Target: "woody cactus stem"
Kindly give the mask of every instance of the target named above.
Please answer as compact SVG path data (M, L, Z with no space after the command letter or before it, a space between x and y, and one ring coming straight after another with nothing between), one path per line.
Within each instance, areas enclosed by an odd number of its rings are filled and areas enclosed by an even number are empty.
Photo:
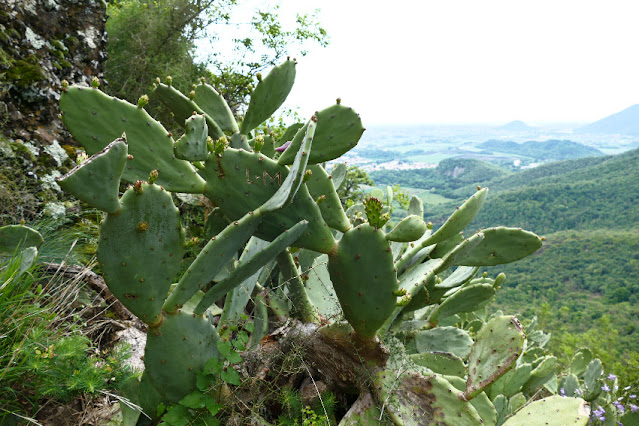
M276 259L284 280L289 290L289 296L299 319L305 322L310 322L319 323L319 317L315 308L310 301L304 286L304 277L300 275L292 255L288 251L284 251L278 255Z

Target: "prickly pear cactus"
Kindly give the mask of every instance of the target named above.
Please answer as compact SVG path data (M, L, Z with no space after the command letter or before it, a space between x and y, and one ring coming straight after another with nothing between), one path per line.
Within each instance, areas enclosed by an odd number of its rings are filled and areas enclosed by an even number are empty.
M474 277L479 267L517 261L541 247L541 238L527 231L501 227L486 229L466 237L461 232L476 216L488 193L482 188L459 207L443 225L434 231L424 220L422 200L412 198L407 217L389 226L392 189L374 191L364 203L344 211L336 192L343 181L347 167L338 164L329 171L324 163L338 158L356 145L365 129L357 113L339 102L317 112L308 122L292 125L278 142L259 128L282 104L291 89L295 75L295 61L289 59L258 82L243 120L238 124L221 95L202 81L187 97L172 87L170 79L156 85L155 95L168 106L185 133L174 136L145 112L146 96L136 105L108 96L95 87L66 87L60 101L64 124L92 157L59 180L60 186L88 204L107 212L101 230L98 257L109 289L149 327L145 366L137 400L151 417L156 417L158 404L175 403L195 388L198 373L209 358L220 357L219 343L233 337L226 327L243 313L252 294L255 302L253 348L268 331L269 309L275 317L294 316L303 321L321 324L320 334L330 341L351 341L362 351L352 354L353 359L361 359L370 379L358 402L340 424L358 424L381 416L397 424L423 424L427 420L444 424L496 424L500 412L491 388L517 391L538 385L532 363L520 363L526 337L515 317L481 314L505 278ZM205 226L211 237L185 273L178 276L186 245L179 213L172 200L171 192L199 193L215 206ZM131 184L122 195L119 191L121 181ZM217 328L210 320L222 311ZM270 268L279 268L280 283L276 279ZM382 347L391 343L391 357ZM223 299L225 306L221 310L215 304ZM439 276L452 269L445 280Z

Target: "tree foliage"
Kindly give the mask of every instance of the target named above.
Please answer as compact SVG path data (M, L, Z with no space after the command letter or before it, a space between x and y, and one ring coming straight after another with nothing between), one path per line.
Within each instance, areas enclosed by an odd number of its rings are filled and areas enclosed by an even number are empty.
M197 81L200 76L206 76L223 95L234 111L240 111L250 94L254 77L260 71L271 66L287 55L306 54L302 48L307 40L323 46L328 44L326 31L317 23L316 15L298 15L293 30L288 30L280 20L278 7L256 11L249 24L240 24L233 21L233 13L242 4L234 0L117 0L110 2L108 9L107 32L110 39L107 46L109 58L106 64L105 76L109 84L107 90L112 94L132 102L150 91L156 78L171 75L177 88L188 93L188 85ZM197 60L197 42L204 39L209 42L212 53L222 51L223 36L230 32L239 35L232 40L235 54L233 58L221 57L219 53L213 53L204 60ZM151 105L151 110L157 110L157 105Z

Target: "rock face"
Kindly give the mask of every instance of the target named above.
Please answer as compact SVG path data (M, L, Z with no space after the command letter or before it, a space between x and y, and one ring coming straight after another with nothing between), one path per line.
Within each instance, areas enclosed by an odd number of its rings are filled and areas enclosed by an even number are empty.
M59 111L60 83L64 78L71 83L88 84L93 76L101 77L106 56L106 3L102 0L0 0L0 130L7 137L29 141L43 148L49 146L56 141L63 146L72 142L58 117Z

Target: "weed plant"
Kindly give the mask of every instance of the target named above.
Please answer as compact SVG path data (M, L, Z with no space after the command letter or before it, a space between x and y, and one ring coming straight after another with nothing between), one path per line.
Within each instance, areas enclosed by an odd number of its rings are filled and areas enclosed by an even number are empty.
M116 391L134 374L122 364L127 355L125 351L100 352L92 346L91 340L83 335L80 320L68 310L78 293L79 282L70 280L56 284L55 292L52 284L54 280L43 275L36 264L24 271L20 253L0 261L0 424L15 424L25 420L33 422L40 409L47 404L68 402L81 395L93 396L106 391Z

